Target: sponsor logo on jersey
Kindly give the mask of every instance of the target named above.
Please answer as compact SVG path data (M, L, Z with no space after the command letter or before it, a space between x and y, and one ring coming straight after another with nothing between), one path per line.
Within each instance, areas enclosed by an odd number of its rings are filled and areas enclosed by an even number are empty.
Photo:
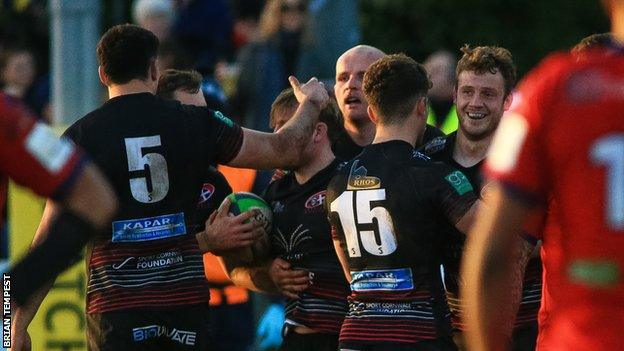
M37 123L30 132L25 141L25 147L32 156L48 171L53 174L59 172L68 161L74 152L74 145L69 141L63 138L59 139L49 128L41 123Z
M136 257L132 256L127 258L119 264L113 264L112 268L116 270L126 267L127 268L131 267L131 268L139 270L143 269L167 267L184 261L183 255L177 251L168 251L153 255L141 257Z
M308 209L312 209L320 206L324 204L325 203L326 195L326 190L322 190L322 191L316 193L311 196L306 200L305 204L305 208Z
M171 214L146 218L117 221L113 222L113 227L112 242L138 242L155 240L167 238L186 234L186 228L184 218L184 213Z
M287 238L282 232L280 228L276 228L275 235L273 235L273 243L285 251L283 258L290 261L294 261L302 259L305 254L300 245L307 240L312 240L309 229L303 227L303 224L299 224L295 229Z
M221 120L222 121L229 127L233 127L233 121L222 114L222 113L218 111L214 111L214 116Z
M359 160L355 159L351 168L348 180L347 190L375 189L380 188L381 183L379 177L369 176L367 174L367 169L363 166L358 167Z
M202 186L199 199L198 201L198 205L204 204L206 202L211 198L215 191L215 186L212 184L208 183L204 183Z
M444 179L455 189L459 195L463 195L468 192L474 190L470 182L467 178L463 173L459 171L455 171L447 175Z
M403 269L380 270L352 271L350 272L352 280L351 285L351 289L354 291L387 291L410 290L414 288L411 268L401 268Z
M140 342L155 338L167 338L182 345L195 346L197 336L195 332L180 330L174 328L170 330L167 326L153 325L132 329L133 341Z
M571 281L575 283L595 288L604 288L611 287L619 283L620 279L620 270L618 265L616 262L607 260L597 260L579 259L572 261L568 268L568 274Z

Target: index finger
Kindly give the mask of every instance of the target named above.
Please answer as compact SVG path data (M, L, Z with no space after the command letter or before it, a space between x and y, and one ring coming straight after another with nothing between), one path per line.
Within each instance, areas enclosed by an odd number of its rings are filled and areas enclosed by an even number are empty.
M217 216L222 217L226 217L229 212L231 201L227 196L219 208L217 212Z

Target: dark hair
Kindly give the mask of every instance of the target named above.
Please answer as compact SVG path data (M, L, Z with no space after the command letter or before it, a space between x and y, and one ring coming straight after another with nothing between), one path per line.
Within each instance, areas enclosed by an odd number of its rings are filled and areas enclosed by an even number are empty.
M174 92L178 90L182 90L186 92L194 94L198 92L201 86L202 77L199 72L192 70L185 71L173 69L166 69L161 75L158 82L156 94L166 99L173 99Z
M473 71L479 74L483 74L487 72L494 74L500 71L505 83L505 97L509 94L516 82L516 68L511 53L505 48L493 46L480 46L472 48L466 44L459 50L463 52L463 55L459 61L456 70L456 81L462 71Z
M343 118L335 100L331 97L326 107L320 111L319 121L327 125L327 132L329 140L333 144L344 131ZM274 129L276 114L290 108L294 108L299 105L292 88L287 88L280 93L271 105L270 118L270 127Z
M110 79L112 83L119 84L123 84L135 79L146 79L151 62L157 57L159 42L157 37L150 31L135 25L129 24L123 24L114 26L104 33L97 46L97 50L98 64L103 67L104 72Z
M612 39L612 34L608 32L606 33L593 34L584 38L570 50L574 53L579 53L593 48L597 46L602 45L609 43Z
M368 68L364 76L363 85L363 90L370 106L378 113L382 124L390 124L404 119L409 115L420 98L425 97L432 85L424 66L403 54L392 54L379 59Z

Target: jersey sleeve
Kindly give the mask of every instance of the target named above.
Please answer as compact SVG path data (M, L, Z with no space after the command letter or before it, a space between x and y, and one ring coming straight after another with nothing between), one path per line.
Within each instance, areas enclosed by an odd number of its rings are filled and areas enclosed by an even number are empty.
M205 145L201 146L211 150L215 150L216 159L216 163L221 164L226 164L234 158L239 152L242 146L243 138L243 132L242 128L220 112L203 107L183 105L184 109L196 118L199 124L195 132L202 133L199 137Z
M434 203L431 205L438 209L443 216L452 224L456 224L465 214L471 207L478 198L474 191L473 187L468 178L460 171L454 169L441 163L436 163L429 174L431 178L428 183L431 184L428 191L431 191L430 200Z
M557 64L554 57L545 61L522 82L514 98L519 100L515 108L503 117L495 135L485 166L486 176L501 182L509 193L516 197L529 202L542 201L545 187L548 178L545 166L544 130L543 126L547 118L552 118L552 101L557 90L558 78L562 73Z
M30 188L40 196L51 197L58 200L62 198L79 174L86 159L74 144L65 138L59 138L44 124L36 121L22 108L3 101L0 96L0 169L17 183Z

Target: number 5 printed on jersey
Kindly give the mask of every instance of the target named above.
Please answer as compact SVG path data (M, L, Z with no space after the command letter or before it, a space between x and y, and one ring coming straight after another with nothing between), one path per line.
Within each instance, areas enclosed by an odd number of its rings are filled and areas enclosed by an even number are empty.
M397 247L396 239L392 217L386 208L379 206L371 208L371 202L386 200L386 194L385 189L375 189L371 190L345 191L330 204L330 211L338 213L345 236L349 257L361 257L360 244L360 239L365 250L369 253L376 256L385 256L389 255L395 251ZM378 244L373 230L358 230L358 225L373 224L373 218L377 218L377 224L380 240Z
M130 175L129 183L132 196L138 201L142 203L151 203L160 201L167 195L169 188L168 170L165 158L160 153L151 152L143 154L145 148L149 148L161 146L161 142L160 135L130 138L125 138L125 142L128 164Z

